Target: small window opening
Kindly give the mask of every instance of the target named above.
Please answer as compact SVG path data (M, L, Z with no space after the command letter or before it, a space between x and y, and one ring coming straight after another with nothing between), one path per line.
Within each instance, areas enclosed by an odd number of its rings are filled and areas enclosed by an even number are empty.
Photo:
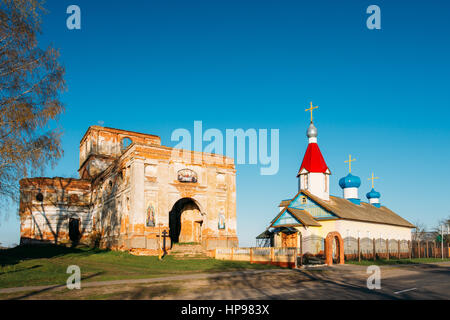
M301 204L306 204L307 202L307 198L304 196L302 196L301 199Z
M126 137L128 138L123 138L121 141L121 150L122 152L128 148L132 143L133 142L130 138Z

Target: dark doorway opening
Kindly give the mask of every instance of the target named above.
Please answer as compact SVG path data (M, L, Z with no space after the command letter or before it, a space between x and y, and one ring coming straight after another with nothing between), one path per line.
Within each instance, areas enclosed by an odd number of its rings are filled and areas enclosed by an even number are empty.
M169 214L169 226L170 230L169 235L171 240L171 244L183 242L193 242L197 243L201 242L202 217L199 208L193 199L189 198L182 198L175 203Z
M81 234L80 233L80 220L76 218L70 218L69 221L69 236L70 240L74 243L78 243L80 239Z

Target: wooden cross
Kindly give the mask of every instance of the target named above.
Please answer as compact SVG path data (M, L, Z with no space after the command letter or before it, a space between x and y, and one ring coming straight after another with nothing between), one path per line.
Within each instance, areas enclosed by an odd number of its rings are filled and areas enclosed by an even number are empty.
M308 112L308 110L311 114L311 124L313 121L313 110L318 108L318 106L313 107L313 103L311 101L310 104L310 108L305 110L305 112Z
M351 173L351 162L356 161L356 159L352 159L351 156L352 155L349 155L349 159L343 162L348 163L349 163L349 173Z
M159 235L155 236L161 239L162 237L163 239L163 248L161 248L161 244L158 238L159 246L159 252L160 250L159 257L160 261L161 259L166 253L166 238L170 237L169 236L168 232L165 230L164 229L161 235L161 230L159 227Z
M368 180L372 180L372 190L374 187L374 181L375 179L379 179L379 177L374 177L373 171L372 173L372 177L370 178L368 178Z

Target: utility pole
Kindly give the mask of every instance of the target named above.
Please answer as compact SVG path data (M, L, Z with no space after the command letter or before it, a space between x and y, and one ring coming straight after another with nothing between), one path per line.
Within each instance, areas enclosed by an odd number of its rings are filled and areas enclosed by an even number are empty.
M444 225L441 225L441 258L444 259ZM449 235L450 235L449 229L450 229L448 225L447 226L447 230L446 234Z

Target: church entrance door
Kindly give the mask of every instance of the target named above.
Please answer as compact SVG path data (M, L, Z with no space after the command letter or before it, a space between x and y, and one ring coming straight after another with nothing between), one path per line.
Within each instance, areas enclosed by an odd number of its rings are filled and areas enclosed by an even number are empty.
M292 233L288 234L283 232L281 234L281 239L282 247L297 247L297 233Z
M183 198L176 202L169 214L170 239L172 243L201 243L201 235L203 218L198 207L192 198Z

